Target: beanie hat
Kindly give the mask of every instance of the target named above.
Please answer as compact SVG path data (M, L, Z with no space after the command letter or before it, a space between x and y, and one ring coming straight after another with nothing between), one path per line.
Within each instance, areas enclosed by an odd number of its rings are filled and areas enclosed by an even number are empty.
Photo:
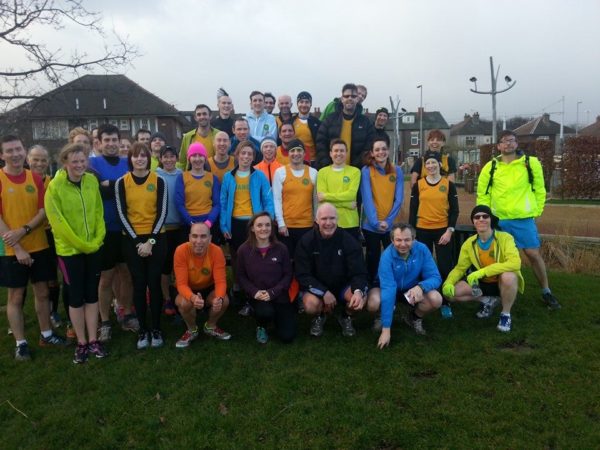
M474 222L474 216L479 213L483 213L489 215L491 219L491 227L495 229L499 227L498 226L499 219L497 216L493 215L491 209L486 205L476 205L471 212L470 216L471 222Z
M305 148L304 145L302 141L298 139L292 139L289 143L287 148L288 152L292 150L292 149L301 148L304 152Z
M266 137L262 139L264 140L261 141L260 148L262 152L263 145L267 142L271 142L276 146L277 146L277 142L276 141L273 137L269 136Z
M188 161L190 160L191 156L196 155L201 155L205 157L206 160L207 156L207 152L205 147L202 143L198 142L196 142L191 144L188 148L187 157Z
M440 163L441 164L442 159L441 154L440 152L428 151L427 151L424 156L423 162L424 161L425 162L430 159L434 159Z
M312 97L310 93L306 91L301 91L297 96L297 102L299 102L301 100L309 100L312 104Z
M381 108L377 109L375 114L376 116L380 113L385 113L389 118L389 113L388 109L384 107L379 107Z
M150 142L152 142L155 138L159 138L163 140L165 143L167 140L165 134L161 132L156 132L151 135Z

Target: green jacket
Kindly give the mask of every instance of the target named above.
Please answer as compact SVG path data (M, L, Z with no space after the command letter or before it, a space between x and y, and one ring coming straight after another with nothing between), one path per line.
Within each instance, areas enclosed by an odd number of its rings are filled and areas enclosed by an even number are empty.
M508 233L500 231L494 231L494 236L496 248L496 263L487 266L483 269L486 277L496 276L506 272L514 272L517 274L519 286L519 292L524 292L524 280L520 271L521 263L521 259L513 237ZM477 234L468 238L464 243L461 248L457 264L445 280L444 285L449 284L454 285L464 277L468 269L473 266L478 270L482 269L477 253L476 246Z
M184 134L182 138L181 145L179 153L179 161L177 167L183 170L186 170L187 164L187 151L189 147L192 143L196 134L197 129L196 128ZM220 130L211 127L210 135L213 140L215 136Z
M534 182L530 184L528 171L525 162L526 157L523 155L508 164L503 162L499 157L495 158L496 162L496 167L493 177L493 183L486 196L492 164L490 160L482 169L478 179L477 196L477 204L489 206L493 214L502 219L516 219L535 218L541 216L545 205L546 193L542 165L536 157L529 157L529 163Z
M68 180L66 170L61 169L56 174L46 190L44 204L47 217L51 226L55 241L57 256L70 256L83 253L90 254L99 250L102 245L106 232L103 214L103 206L98 182L95 176L85 172L81 180L80 188Z

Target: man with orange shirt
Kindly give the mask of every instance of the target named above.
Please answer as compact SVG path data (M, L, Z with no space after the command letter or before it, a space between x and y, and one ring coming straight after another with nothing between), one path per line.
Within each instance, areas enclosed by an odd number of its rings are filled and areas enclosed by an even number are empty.
M200 335L196 321L197 310L208 309L208 318L203 328L204 333L221 340L230 340L231 335L218 327L217 322L225 312L229 304L229 300L226 294L227 288L225 258L221 248L211 242L210 228L205 223L195 223L190 227L189 242L181 245L176 249L174 257L174 269L178 294L175 301L188 329L176 343L176 348L185 348Z
M26 152L19 137L8 135L2 138L0 155L6 166L0 170L0 232L5 248L5 256L0 257L0 270L2 274L2 285L7 288L8 294L7 313L9 324L16 341L15 359L20 361L32 358L25 338L23 308L23 293L30 279L32 283L41 335L39 341L40 346L48 346L65 345L65 339L53 333L50 318L50 304L48 300L48 281L52 278L51 273L53 265L43 224L45 219L44 202L44 186L41 177L24 168Z
M272 187L275 171L284 165L276 159L277 151L276 141L271 137L266 137L261 143L260 149L264 159L253 167L263 172L269 183Z

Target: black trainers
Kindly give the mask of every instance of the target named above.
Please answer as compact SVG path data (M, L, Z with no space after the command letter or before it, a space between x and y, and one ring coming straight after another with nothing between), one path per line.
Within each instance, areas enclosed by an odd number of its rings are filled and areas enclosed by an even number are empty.
M39 342L39 346L42 347L63 346L67 345L67 342L65 338L56 334L53 333L48 337L47 338L42 335L40 335Z
M31 359L31 355L27 342L24 342L16 347L15 354L15 360L20 361L26 361Z
M561 306L557 299L552 295L553 294L549 292L542 295L543 302L547 305L548 309L552 310L556 310L561 309Z

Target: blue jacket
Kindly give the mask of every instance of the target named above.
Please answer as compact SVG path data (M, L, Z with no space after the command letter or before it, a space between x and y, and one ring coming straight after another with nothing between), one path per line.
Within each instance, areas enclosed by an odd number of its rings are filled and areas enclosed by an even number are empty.
M434 260L428 248L423 244L415 240L407 260L403 259L391 243L382 254L380 261L378 273L381 290L381 321L384 328L391 327L396 296L398 291L402 293L419 284L425 293L438 288L442 282L441 277Z
M272 218L274 218L274 206L270 183L261 171L251 168L250 171L250 195L253 214L264 211L267 211ZM239 169L237 167L224 175L221 191L220 201L221 205L220 225L222 233L231 233L231 219L233 211L234 199L236 187L235 175Z
M360 189L363 205L363 219L362 228L369 231L382 234L378 227L379 220L376 207L374 202L370 176L370 166L364 166L361 170L361 180ZM388 230L390 230L394 221L398 214L402 205L404 196L404 178L402 170L399 166L395 166L395 176L396 178L394 199L391 211L385 219L384 219L388 226ZM384 174L384 170L375 165L374 167L380 174Z

